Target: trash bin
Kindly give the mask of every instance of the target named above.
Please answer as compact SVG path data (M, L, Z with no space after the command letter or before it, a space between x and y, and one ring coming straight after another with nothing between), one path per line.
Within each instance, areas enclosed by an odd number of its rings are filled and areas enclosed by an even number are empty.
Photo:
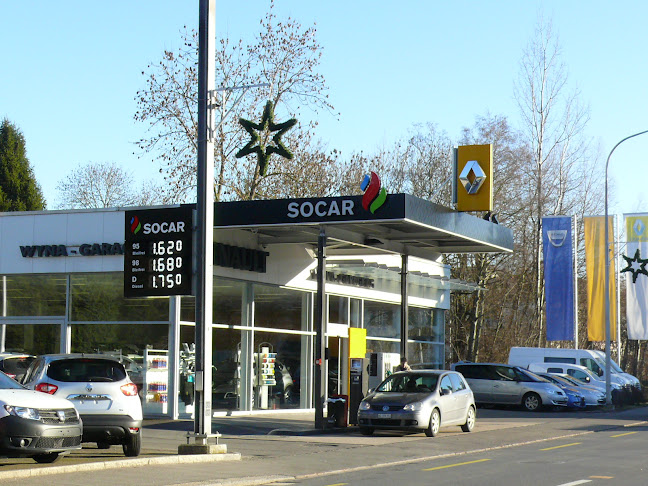
M348 427L348 395L330 395L327 401L327 411L328 425L336 427Z

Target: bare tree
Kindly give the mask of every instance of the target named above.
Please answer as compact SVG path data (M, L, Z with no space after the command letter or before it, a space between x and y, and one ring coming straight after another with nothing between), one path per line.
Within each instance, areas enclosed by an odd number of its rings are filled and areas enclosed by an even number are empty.
M304 28L290 17L284 22L277 20L272 1L268 12L260 24L260 30L255 44L232 43L227 39L222 39L216 53L217 83L220 89L220 119L222 123L215 139L215 200L244 199L271 195L270 188L289 177L296 164L312 159L309 149L314 123L300 124L292 130L290 141L292 150L295 154L295 163L283 166L284 160L277 157L271 160L271 166L265 179L254 156L238 160L233 155L248 141L248 135L239 124L239 117L251 120L260 119L267 100L272 101L278 121L294 117L299 118L305 109L316 114L320 109L331 110L324 78L318 71L322 49L316 40L316 27ZM196 182L197 33L184 31L184 47L177 52L166 51L158 64L150 64L142 74L146 77L147 87L136 94L138 108L134 119L150 124L149 136L139 141L138 146L146 153L155 153L163 164L162 170L169 185L169 191L179 202L192 197ZM264 88L254 88L244 92L234 88L262 83L269 84ZM241 102L226 118L229 111L242 94ZM329 162L337 160L333 156L325 154ZM313 150L319 152L316 143Z
M139 187L133 187L133 175L114 163L104 162L103 163L91 162L79 166L71 171L71 173L58 183L56 188L59 196L58 209L98 208L151 205L164 202L161 197L161 189L152 182L145 182Z
M542 216L563 214L574 211L574 204L580 200L574 185L579 167L585 161L587 145L583 137L585 127L589 118L588 110L579 103L579 90L569 90L567 71L561 59L561 50L557 35L553 32L551 23L540 18L535 34L525 50L520 66L520 75L515 88L515 94L523 121L523 129L531 149L532 158L528 173L529 187L534 203L529 209L527 218L535 228L532 241L532 249L534 260L535 290L535 306L533 319L538 333L538 341L542 342L544 291L541 260L542 240Z

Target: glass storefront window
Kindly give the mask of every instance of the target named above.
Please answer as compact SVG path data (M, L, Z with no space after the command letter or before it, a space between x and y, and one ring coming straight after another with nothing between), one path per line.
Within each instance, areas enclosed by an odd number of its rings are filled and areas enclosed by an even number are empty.
M11 275L2 277L0 284L2 288L2 292L6 292L7 309L6 316L65 316L65 308L67 279L66 275Z
M436 342L444 342L444 310L414 307L410 306L408 310L408 338L412 340Z
M10 324L6 325L5 346L5 351L36 355L60 352L60 325L52 324Z
M391 341L373 340L367 339L367 353L400 353L400 341Z
M140 298L128 299L124 298L123 273L91 273L71 275L71 321L169 321L169 307L168 298Z
M360 328L362 325L362 300L353 298L350 298L350 327Z
M348 308L349 298L333 295L328 295L328 307L329 311L328 318L328 322L340 324L349 324L349 317Z
M255 331L254 336L254 354L262 353L263 348L268 348L270 353L276 353L276 359L274 365L274 377L275 385L267 386L260 383L256 376L254 382L254 409L269 409L298 408L300 403L302 362L301 361L301 349L303 336L298 334L289 334ZM256 357L255 376L259 373L259 358Z
M144 413L148 415L167 414L169 374L168 339L169 330L168 325L162 324L78 324L71 326L71 332L72 352L94 353L107 354L120 358L133 382L137 385Z
M213 324L236 325L241 325L242 297L245 284L244 282L230 280L219 278L214 278L213 287ZM181 321L195 322L195 297L191 296L183 296L181 299Z
M302 322L303 316L302 310L304 299L304 293L302 292L271 286L254 284L254 291L255 313L255 327L260 327L295 330L303 330L307 326Z
M364 326L367 331L367 336L375 337L400 338L400 305L366 300L364 302Z
M409 342L407 347L408 351L407 357L409 363L413 368L430 369L442 369L445 367L444 358L444 344L439 344L416 342Z

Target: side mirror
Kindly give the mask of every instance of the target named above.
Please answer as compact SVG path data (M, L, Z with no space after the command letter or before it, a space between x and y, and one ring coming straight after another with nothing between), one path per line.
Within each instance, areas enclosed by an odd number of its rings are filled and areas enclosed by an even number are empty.
M440 389L440 395L443 396L448 395L452 393L451 390L447 389Z
M369 388L367 391L367 395L372 394L375 390L373 388Z
M599 369L598 372L598 376L600 377L604 375L604 371L601 369Z

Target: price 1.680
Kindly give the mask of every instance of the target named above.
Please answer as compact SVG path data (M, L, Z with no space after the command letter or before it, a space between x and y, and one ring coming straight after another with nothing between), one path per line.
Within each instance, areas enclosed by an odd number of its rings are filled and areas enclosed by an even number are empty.
M150 271L155 272L172 272L183 267L183 257L177 256L175 257L168 257L154 258L150 260Z

